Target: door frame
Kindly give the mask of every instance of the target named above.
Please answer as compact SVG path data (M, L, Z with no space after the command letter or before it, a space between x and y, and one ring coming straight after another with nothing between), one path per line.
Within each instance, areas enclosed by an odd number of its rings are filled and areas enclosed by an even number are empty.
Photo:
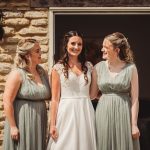
M54 65L54 61L55 45L55 15L101 15L121 15L141 15L150 14L150 7L49 7L49 27L49 52L48 61L48 65L51 71L52 66Z

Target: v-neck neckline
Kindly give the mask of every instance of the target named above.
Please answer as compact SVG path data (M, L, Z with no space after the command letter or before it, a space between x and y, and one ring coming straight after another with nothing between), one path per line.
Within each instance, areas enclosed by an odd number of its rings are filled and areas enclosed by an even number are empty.
M44 86L43 80L41 74L40 73L39 66L37 64L36 69L39 75L41 82L42 83L37 82L33 79L30 80L38 87L43 88ZM28 71L27 70L23 69L26 73L27 75Z
M83 75L83 71L81 71L81 73L79 75L76 73L70 68L69 67L70 72L71 72L77 77L81 77L79 76Z
M127 66L129 64L126 63L119 72L115 73L114 71L115 75L114 76L110 75L114 73L112 72L111 72L108 66L108 62L107 61L103 62L105 63L105 67L108 73L109 77L114 79L122 73Z

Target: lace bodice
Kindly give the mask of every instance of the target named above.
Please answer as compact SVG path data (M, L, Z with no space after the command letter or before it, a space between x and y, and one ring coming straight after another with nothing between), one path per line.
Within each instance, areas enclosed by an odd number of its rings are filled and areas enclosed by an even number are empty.
M70 68L68 71L68 79L65 78L63 71L64 67L63 64L58 63L54 65L53 69L55 69L58 73L60 77L61 87L61 98L65 98L82 97L89 97L89 88L91 81L91 74L93 66L92 65L90 62L86 62L86 65L88 69L87 75L88 79L88 83L87 84L84 78L84 74L83 73L79 75L76 75L73 71L72 72Z

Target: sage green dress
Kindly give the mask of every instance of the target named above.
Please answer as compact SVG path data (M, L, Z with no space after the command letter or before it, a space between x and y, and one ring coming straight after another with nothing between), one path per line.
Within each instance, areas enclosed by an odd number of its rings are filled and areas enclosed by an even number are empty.
M102 94L98 103L96 111L96 121L97 143L97 150L139 150L140 148L139 144L139 140L134 140L132 139L131 128L131 100L130 95L131 83L131 79L133 68L136 66L133 64L126 64L124 68L116 75L114 77L111 75L106 63L106 61L102 61L95 66L97 73L98 80L97 81L98 86Z
M13 140L12 139L10 135L10 127L7 118L5 122L4 133L3 150L45 150L46 146L46 138L47 120L47 116L45 100L50 98L50 89L48 79L42 67L38 66L37 65L37 70L39 73L42 81L42 85L37 85L34 81L29 78L26 71L22 69L18 68L17 67L17 71L21 74L22 79L22 83L16 97L14 101L14 114L16 122L18 128L20 133L20 137L18 142Z

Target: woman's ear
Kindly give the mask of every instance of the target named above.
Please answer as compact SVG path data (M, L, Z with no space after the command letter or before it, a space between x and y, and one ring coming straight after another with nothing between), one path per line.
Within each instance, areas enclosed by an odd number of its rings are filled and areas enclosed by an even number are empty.
M32 62L31 59L31 54L30 53L26 55L25 54L25 58L27 62L27 63L31 63Z
M25 57L28 61L29 59L29 54L26 54Z
M119 56L120 48L116 48L115 50Z
M29 62L31 62L31 54L29 53L25 55L25 59Z

